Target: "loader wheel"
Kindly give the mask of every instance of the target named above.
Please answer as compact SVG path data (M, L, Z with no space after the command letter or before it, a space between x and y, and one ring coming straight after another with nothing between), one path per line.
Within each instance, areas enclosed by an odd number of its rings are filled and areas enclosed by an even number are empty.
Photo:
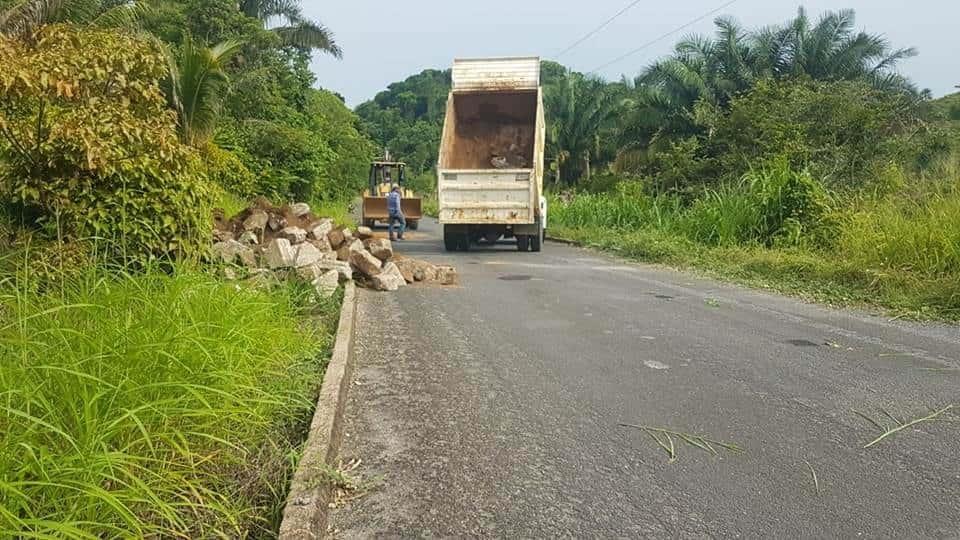
M412 220L414 221L409 221L407 224L407 228L410 230L414 230L414 231L418 230L419 226L419 220Z
M530 236L524 235L518 235L516 238L518 251L525 252L529 250L530 244Z

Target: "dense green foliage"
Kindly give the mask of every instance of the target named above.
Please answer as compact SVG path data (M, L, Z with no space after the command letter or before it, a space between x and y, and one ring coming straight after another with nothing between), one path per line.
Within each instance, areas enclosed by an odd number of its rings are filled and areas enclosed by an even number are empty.
M290 458L299 445L310 416L317 385L318 360L312 360L329 342L331 318L321 326L302 326L298 320L299 293L295 289L268 292L227 283L185 268L169 273L149 269L134 276L91 268L37 294L28 284L34 268L22 267L18 277L0 280L0 308L5 316L0 328L0 424L0 536L14 538L183 537L266 537L275 529L291 469ZM319 308L334 315L333 305Z
M358 190L375 149L354 115L337 96L317 88L308 67L311 51L342 54L328 30L302 17L298 3L215 0L116 1L112 0L0 0L0 315L0 538L255 538L275 536L289 481L312 409L336 307L333 301L306 306L309 287L260 287L223 282L201 263L211 240L211 205L217 200L236 213L256 194L270 194L279 203L295 198L332 207Z
M48 26L35 35L35 41L22 43L0 36L0 64L6 66L0 77L0 189L8 207L18 212L23 220L34 220L63 238L102 237L131 254L158 256L194 254L207 242L209 199L196 153L178 143L173 112L168 110L158 82L166 73L167 61L152 42L102 30L74 30L67 26Z

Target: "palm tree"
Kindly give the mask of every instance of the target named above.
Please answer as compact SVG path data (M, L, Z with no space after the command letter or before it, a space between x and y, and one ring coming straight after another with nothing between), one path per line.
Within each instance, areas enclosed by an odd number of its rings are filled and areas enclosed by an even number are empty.
M856 18L854 10L844 10L824 13L814 25L805 10L801 7L796 18L781 27L760 31L753 40L756 55L764 60L763 66L776 78L804 75L816 80L866 80L881 88L886 89L916 91L903 77L892 71L900 61L917 55L916 50L912 48L893 49L888 41L880 35L854 31Z
M280 20L283 24L273 29L281 38L285 45L308 49L320 50L337 58L342 58L342 51L335 41L333 34L327 27L307 19L303 16L299 0L241 0L239 7L242 12L250 17L256 18L267 24L276 19Z
M557 165L557 182L576 178L584 172L589 182L591 158L598 156L599 152L601 130L607 125L615 111L616 96L603 81L575 73L567 76L555 84L548 86L545 92L545 109L548 116L548 133L547 139L548 153L555 158ZM563 174L563 165L572 160L572 166L567 170L571 173L565 178Z
M242 43L238 41L226 41L209 48L198 46L189 37L181 48L179 56L174 62L171 57L170 76L170 83L168 87L168 98L177 114L181 141L196 146L209 141L213 134L220 113L224 88L228 81L224 65L240 48Z
M696 105L702 103L723 109L734 96L750 89L759 78L783 79L805 77L816 80L863 80L880 89L918 95L913 83L893 70L899 62L916 54L913 48L895 49L881 36L854 31L855 13L851 10L825 13L814 25L802 7L795 18L782 25L768 27L752 32L744 31L733 19L721 17L714 22L717 28L715 37L691 36L678 43L673 54L650 65L635 81L629 108L632 127L623 133L635 136L638 129L647 133L647 139L653 132L675 135L690 135L697 132Z
M142 2L126 3L112 3L101 0L19 0L12 3L5 9L0 9L0 35L4 35L23 41L30 40L39 28L48 24L67 22L82 25L105 27L117 27L134 28L140 14L148 7Z

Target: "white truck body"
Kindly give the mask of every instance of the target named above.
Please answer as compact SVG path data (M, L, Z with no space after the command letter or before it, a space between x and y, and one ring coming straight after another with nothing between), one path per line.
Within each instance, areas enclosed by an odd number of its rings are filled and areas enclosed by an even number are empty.
M546 217L542 196L544 165L545 125L540 84L540 59L535 57L460 59L454 61L452 72L452 88L448 98L439 154L438 173L439 220L445 229L445 240L451 234L475 238L495 235L537 237L535 244L538 252ZM460 242L458 249L465 249Z

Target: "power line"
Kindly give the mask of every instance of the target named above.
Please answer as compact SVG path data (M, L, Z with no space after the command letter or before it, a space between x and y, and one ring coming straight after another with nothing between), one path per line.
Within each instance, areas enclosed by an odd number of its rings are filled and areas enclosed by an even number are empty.
M588 74L593 74L609 66L617 63L657 43L662 40L695 24L706 18L711 16L737 2L739 0L729 0L729 1L711 11L700 16L650 41L645 43L639 47L620 56L588 72Z
M592 30L569 46L556 55L555 59L558 59L565 54L587 40L610 24L617 18L641 2L643 0L635 0L608 19L598 27Z

